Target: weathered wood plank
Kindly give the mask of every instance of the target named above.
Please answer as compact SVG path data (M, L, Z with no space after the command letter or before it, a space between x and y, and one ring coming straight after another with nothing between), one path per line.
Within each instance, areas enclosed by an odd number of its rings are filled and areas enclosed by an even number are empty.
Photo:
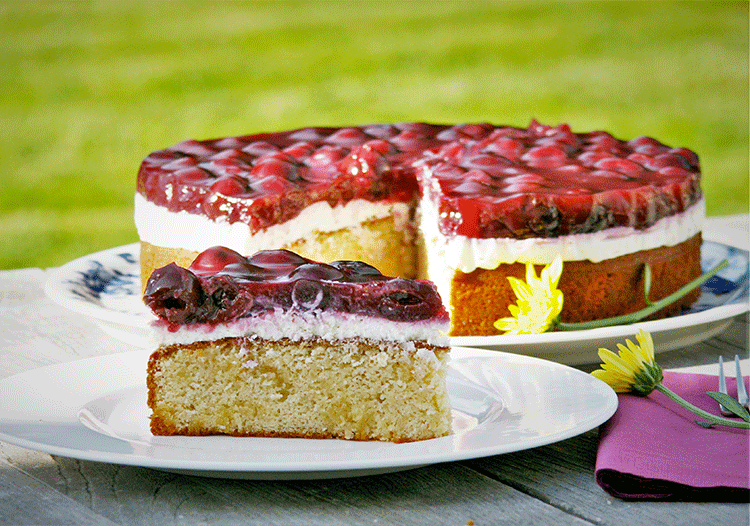
M135 346L115 340L104 332L90 319L72 312L52 302L44 293L43 287L47 274L39 269L3 271L0 280L0 358L0 378L43 366L105 354L134 350Z
M465 524L469 521L479 524L587 524L568 513L459 464L439 465L387 475L316 481L250 481L214 479L172 474L141 468L84 462L61 458L57 460L59 472L48 471L51 481L62 478L61 491L101 515L121 524L264 524L305 525L414 524Z
M0 459L0 525L43 525L76 526L97 525L104 526L117 524L97 514L75 500L68 497L46 484L15 468L4 461Z

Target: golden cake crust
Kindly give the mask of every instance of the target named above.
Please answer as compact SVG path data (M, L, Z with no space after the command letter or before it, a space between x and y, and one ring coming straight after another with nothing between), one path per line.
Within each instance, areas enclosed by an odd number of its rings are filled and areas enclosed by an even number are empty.
M644 290L644 263L649 263L652 273L651 301L655 301L672 293L701 274L700 259L701 233L677 245L642 251L595 263L588 261L565 261L559 287L565 296L561 319L567 323L608 318L636 311L645 307ZM492 335L499 333L492 324L499 318L510 316L508 306L517 302L507 278L511 276L524 280L525 263L502 264L494 270L478 269L470 273L455 272L451 285L452 325L451 336ZM696 290L653 315L654 319L676 314L696 300L701 291ZM538 273L542 266L537 266Z

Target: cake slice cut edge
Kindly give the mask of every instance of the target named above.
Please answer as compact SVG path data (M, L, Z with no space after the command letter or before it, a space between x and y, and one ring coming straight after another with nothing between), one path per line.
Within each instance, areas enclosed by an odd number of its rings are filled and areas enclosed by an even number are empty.
M398 443L416 441L450 435L452 423L450 400L446 388L449 348L417 342L387 342L356 338L330 341L322 338L269 340L251 336L160 346L150 357L147 374L148 404L152 411L150 423L153 435L218 435L323 439L378 440Z

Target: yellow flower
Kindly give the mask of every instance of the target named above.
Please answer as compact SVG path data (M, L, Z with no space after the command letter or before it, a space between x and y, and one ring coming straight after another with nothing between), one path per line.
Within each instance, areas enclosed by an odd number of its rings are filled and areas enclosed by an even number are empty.
M725 394L713 392L706 393L719 402L725 404L733 402L731 411L743 421L739 421L716 416L688 402L663 385L663 375L661 367L655 362L653 341L650 333L640 330L636 337L638 345L626 340L627 347L618 343L620 353L616 354L604 348L599 348L599 356L603 362L600 369L593 371L592 375L608 384L616 393L630 393L641 396L648 396L652 391L656 390L705 420L694 420L699 425L708 428L719 425L750 430L750 413L735 400Z
M563 293L557 288L562 271L562 260L558 255L553 262L542 269L541 275L538 277L532 263L526 263L526 281L524 282L514 277L508 277L509 283L517 298L517 304L508 307L512 316L499 319L494 323L495 328L506 334L536 334L548 331L557 321L563 306Z
M650 394L663 380L662 368L655 362L653 340L649 333L640 330L636 337L638 345L627 339L626 346L618 343L619 355L601 347L598 354L603 363L600 369L592 372L591 374L608 384L618 393L632 393L643 396Z

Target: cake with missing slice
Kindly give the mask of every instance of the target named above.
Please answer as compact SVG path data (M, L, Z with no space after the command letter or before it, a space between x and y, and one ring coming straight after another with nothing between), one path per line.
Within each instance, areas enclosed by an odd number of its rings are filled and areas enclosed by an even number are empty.
M495 335L494 320L510 315L508 306L516 301L507 277L523 278L526 263L542 266L560 256L565 263L559 286L565 296L561 319L566 322L589 321L633 312L644 307L645 266L651 268L651 302L668 296L701 274L701 231L705 213L699 157L687 148L674 148L646 136L623 141L604 131L574 132L565 124L552 127L533 121L525 128L484 124L437 125L422 123L380 124L340 128L312 128L199 141L186 141L149 155L140 166L135 203L135 220L141 243L140 261L144 283L153 270L173 261L186 267L199 252L213 245L226 246L246 255L265 249L285 248L317 261L352 259L365 261L391 276L426 278L435 283L451 315L451 336ZM699 297L697 289L654 315L660 317L679 313Z
M187 269L173 263L152 272L143 299L159 318L152 325L161 342L150 358L147 372L148 404L151 409L151 430L154 435L215 435L348 439L408 442L450 435L452 420L446 380L449 351L446 334L450 319L434 286L429 282L386 277L369 265L354 261L337 261L329 264L317 263L286 250L261 251L248 258L220 246L203 251Z

